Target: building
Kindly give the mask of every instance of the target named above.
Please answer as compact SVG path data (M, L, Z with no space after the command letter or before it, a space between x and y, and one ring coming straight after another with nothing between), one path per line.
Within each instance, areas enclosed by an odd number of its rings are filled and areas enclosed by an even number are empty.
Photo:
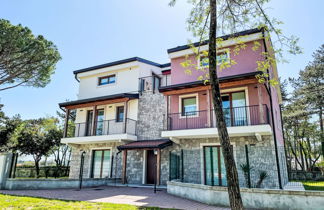
M226 176L213 109L211 87L203 81L197 80L204 72L198 70L205 65L201 57L197 60L189 46L183 45L168 50L170 64L160 64L136 57L74 71L75 77L79 82L78 100L60 103L60 107L66 109L66 122L64 138L60 141L73 147L70 174L70 178L79 178L81 162L81 152L85 152L83 164L83 178L104 178L121 179L124 184L151 184L166 185L167 181L176 179L185 182L226 186ZM262 61L264 52L269 52L271 41L263 38L266 31L262 29L253 29L222 37L224 41L217 58L225 63L234 59L236 64L225 70L218 69L225 118L239 174L240 186L246 186L245 177L240 165L248 163L255 171L249 175L253 184L259 175L258 170L266 171L268 176L262 187L279 188L288 181L285 158L280 109L281 96L279 87L259 83L256 75L261 74L257 70L258 61ZM191 74L186 74L181 63L189 59L193 64ZM235 53L235 40L239 36L245 46L239 53ZM275 64L268 71L271 78L279 79ZM209 48L206 41L201 47L202 51ZM70 122L73 117L74 123Z

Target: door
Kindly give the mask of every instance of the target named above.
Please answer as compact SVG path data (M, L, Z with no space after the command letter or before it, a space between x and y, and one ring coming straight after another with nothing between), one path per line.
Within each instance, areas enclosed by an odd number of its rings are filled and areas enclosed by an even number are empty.
M236 92L225 94L222 95L222 103L224 115L227 127L228 126L242 126L247 125L247 111L245 94L244 90L240 92Z
M156 175L156 162L157 158L155 154L154 156L154 151L152 150L147 150L147 158L146 175L146 183L149 184L153 184L155 183Z
M222 186L227 186L226 172L223 155L222 156L222 151L220 146L205 146L204 149L204 161L205 167L204 165L205 171L205 184L208 185L215 186L213 185Z
M92 168L92 173L91 177L94 178L104 178L109 177L110 161L110 150L95 150L93 151Z
M95 122L91 122L93 121L93 110L89 110L87 114L86 131L86 136L97 135L103 135L104 129L104 111L103 109L99 109L97 110L96 111ZM96 126L95 133L93 133L93 126Z

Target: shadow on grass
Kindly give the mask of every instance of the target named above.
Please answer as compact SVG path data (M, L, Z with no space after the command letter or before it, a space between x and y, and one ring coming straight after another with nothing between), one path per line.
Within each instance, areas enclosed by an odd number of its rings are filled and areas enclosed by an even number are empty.
M140 207L132 205L124 204L118 204L98 202L92 202L72 200L55 199L51 198L33 197L18 195L0 194L0 209L63 209L111 209L115 210L119 209L130 210L162 210L162 209L166 210L165 208L153 207Z

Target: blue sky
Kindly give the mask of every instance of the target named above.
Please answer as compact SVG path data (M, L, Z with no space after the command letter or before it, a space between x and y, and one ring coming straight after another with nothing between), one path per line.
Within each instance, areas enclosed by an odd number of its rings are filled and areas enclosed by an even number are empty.
M168 0L130 0L116 1L98 0L94 1L86 0L50 0L46 1L38 0L21 1L17 0L6 0L1 3L0 12L0 18L10 20L12 24L21 24L30 28L34 34L41 34L56 44L63 59L57 65L56 73L52 77L52 82L44 88L36 88L20 87L0 92L1 102L5 105L4 110L7 115L20 114L23 119L35 118L53 115L59 109L57 104L68 99L73 100L77 99L78 84L75 80L72 71L78 69L135 56L142 57L157 62L164 63L168 62L166 49L180 45L185 44L190 37L190 33L186 31L186 19L191 8L182 0L173 8L168 7ZM280 76L284 78L297 76L298 71L304 67L311 59L312 54L324 41L324 26L322 22L323 17L324 0L273 0L269 6L273 8L270 12L272 16L284 21L283 31L288 35L297 35L300 39L300 44L305 54L296 56L286 55L290 63L278 65Z

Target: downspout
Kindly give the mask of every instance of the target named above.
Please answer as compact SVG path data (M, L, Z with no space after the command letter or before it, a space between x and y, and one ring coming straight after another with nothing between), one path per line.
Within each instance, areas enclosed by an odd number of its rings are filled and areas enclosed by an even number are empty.
M283 189L281 180L281 176L279 163L279 159L277 145L276 135L275 126L274 115L273 108L273 104L271 92L271 87L268 89L266 85L265 83L265 85L266 89L268 93L270 102L271 117L272 123L272 128L274 139L275 150L276 160L277 170L278 174L279 188L282 189ZM265 52L268 52L267 47L265 41L265 33L263 28L262 32L263 38L263 43L265 48ZM269 75L269 69L267 69L268 76Z
M289 171L291 171L287 169L289 169L287 161L287 155L286 144L284 132L283 120L282 113L282 104L279 105L280 111L281 127L282 131L284 146L286 160L286 164L288 177L289 180L290 175Z

